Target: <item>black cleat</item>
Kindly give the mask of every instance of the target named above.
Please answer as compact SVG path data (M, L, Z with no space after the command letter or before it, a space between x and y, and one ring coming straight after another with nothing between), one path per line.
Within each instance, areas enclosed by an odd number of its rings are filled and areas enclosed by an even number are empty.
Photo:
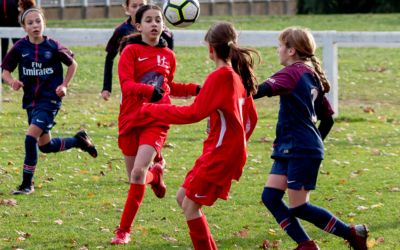
M34 191L34 187L33 185L24 187L25 186L22 185L18 186L16 190L13 190L11 194L16 195L24 194L27 195L32 194Z
M93 158L96 158L98 154L97 153L96 147L94 145L91 139L87 134L85 130L80 130L79 133L78 131L74 137L78 140L78 147L82 150L89 153Z

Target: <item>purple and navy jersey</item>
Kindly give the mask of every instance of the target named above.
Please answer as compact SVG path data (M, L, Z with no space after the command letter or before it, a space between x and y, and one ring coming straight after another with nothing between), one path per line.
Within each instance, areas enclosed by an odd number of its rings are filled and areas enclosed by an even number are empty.
M11 72L13 72L18 65L19 79L24 84L23 107L25 109L36 107L52 110L60 108L61 104L61 99L56 93L56 88L63 83L63 72L62 63L69 66L73 63L73 53L56 41L45 36L43 42L39 44L34 44L30 42L28 36L18 41L12 48L3 60L2 68Z
M137 31L135 27L131 24L131 16L126 21L118 26L114 31L113 35L109 40L105 49L107 53L105 61L104 71L103 90L112 91L112 77L113 59L117 56L122 38ZM166 27L160 36L165 39L170 49L173 50L174 44L173 39L173 35Z
M322 90L319 79L313 69L304 63L295 63L284 68L266 80L264 83L268 89L267 96L280 96L280 106L276 131L276 136L273 147L272 158L314 158L323 159L324 153L323 142L319 131L316 125L317 121L332 116L333 111Z

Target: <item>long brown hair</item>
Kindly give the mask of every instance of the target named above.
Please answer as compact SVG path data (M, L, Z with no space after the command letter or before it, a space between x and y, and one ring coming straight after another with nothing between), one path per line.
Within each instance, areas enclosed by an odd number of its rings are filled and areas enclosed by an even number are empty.
M316 44L314 38L309 29L300 27L288 27L281 32L279 36L279 41L284 44L288 48L294 48L296 51L300 59L304 61L310 61L312 64L319 78L324 92L327 93L330 91L330 84L326 76L326 75L321 66L320 60L315 56Z
M243 84L249 95L256 93L257 89L257 79L254 73L253 66L254 68L255 61L253 56L256 55L260 60L260 56L257 50L246 48L240 48L237 43L237 33L232 23L226 22L218 22L212 26L207 32L204 39L215 51L217 57L226 62L231 61L232 67L237 74L241 77Z
M135 32L135 33L124 36L121 40L119 48L119 52L121 53L122 51L128 44L137 43L138 40L141 40L141 33L139 32ZM152 5L151 4L147 5L144 5L140 7L137 11L135 15L135 23L141 23L145 12L152 9L160 11L161 14L162 12L162 11L160 7L156 5Z

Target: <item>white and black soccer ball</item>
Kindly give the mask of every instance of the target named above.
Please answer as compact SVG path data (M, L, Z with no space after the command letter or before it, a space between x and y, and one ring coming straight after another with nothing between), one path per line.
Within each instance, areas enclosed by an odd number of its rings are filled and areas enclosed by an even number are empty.
M200 12L200 5L198 0L165 0L163 7L163 13L167 21L171 24L177 27L186 27L192 24L196 21L199 16Z

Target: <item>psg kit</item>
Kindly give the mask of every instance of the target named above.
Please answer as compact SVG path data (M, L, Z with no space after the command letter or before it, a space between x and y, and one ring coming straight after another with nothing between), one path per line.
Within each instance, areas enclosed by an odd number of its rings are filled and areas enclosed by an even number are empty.
M73 53L58 42L44 36L44 41L39 44L34 44L30 42L28 37L23 38L16 43L4 59L2 64L2 68L11 72L18 66L19 78L24 84L23 108L26 109L37 107L48 110L56 110L60 108L61 104L61 99L56 93L56 88L63 83L63 72L62 63L69 66L73 63Z

